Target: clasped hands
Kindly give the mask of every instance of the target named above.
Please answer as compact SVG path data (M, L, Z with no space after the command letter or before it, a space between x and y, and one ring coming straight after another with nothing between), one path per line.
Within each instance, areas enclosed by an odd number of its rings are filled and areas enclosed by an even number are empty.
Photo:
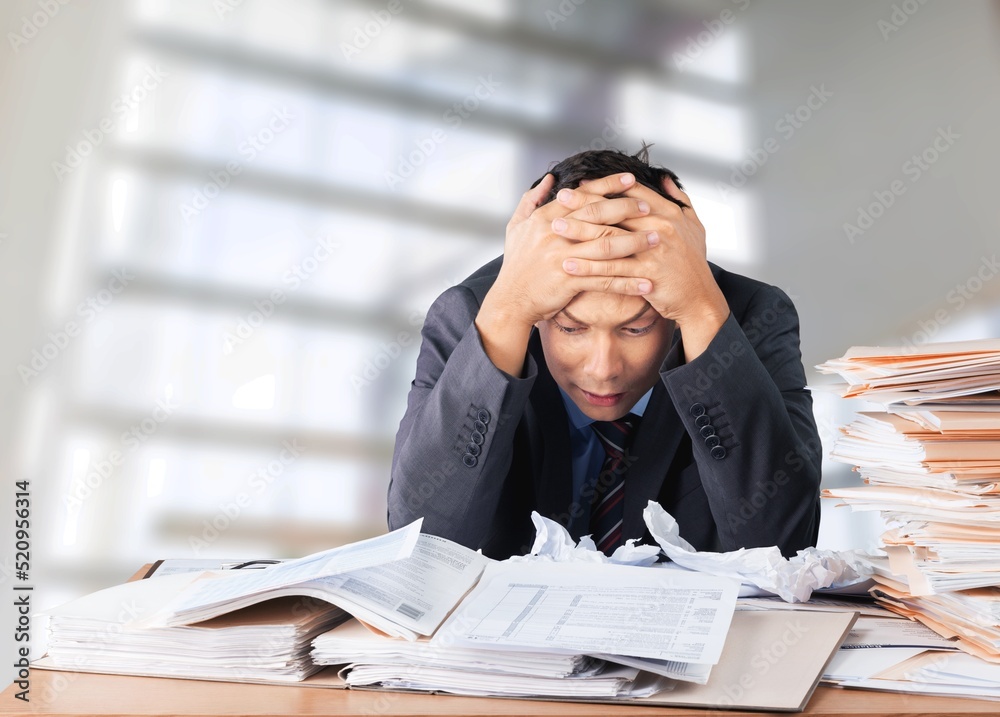
M625 172L586 182L576 189L561 189L554 201L538 206L554 185L554 177L548 173L538 185L524 194L508 225L503 266L495 286L507 306L505 315L531 323L551 318L581 292L600 292L642 296L662 317L676 321L685 339L685 350L690 360L689 340L701 335L705 347L729 315L729 307L706 262L705 231L686 194L668 177L663 178L665 192L687 205L685 209L636 181L633 175Z

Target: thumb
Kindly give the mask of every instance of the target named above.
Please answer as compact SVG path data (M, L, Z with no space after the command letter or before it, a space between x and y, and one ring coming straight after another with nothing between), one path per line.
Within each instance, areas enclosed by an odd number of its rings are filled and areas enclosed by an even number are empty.
M547 173L536 186L525 192L519 202L512 219L514 223L527 219L537 207L541 204L545 197L554 185L554 177L551 173Z

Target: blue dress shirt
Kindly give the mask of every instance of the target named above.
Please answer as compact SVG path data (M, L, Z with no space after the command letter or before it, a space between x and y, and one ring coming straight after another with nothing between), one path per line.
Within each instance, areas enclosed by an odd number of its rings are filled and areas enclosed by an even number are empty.
M573 536L589 535L590 503L581 499L582 493L586 486L595 484L606 456L605 450L591 427L594 420L585 415L567 394L559 388L568 415L572 466L573 488L572 492L574 507L579 505L582 509L570 510L570 522L568 529ZM651 387L628 412L642 416L647 406L653 389Z

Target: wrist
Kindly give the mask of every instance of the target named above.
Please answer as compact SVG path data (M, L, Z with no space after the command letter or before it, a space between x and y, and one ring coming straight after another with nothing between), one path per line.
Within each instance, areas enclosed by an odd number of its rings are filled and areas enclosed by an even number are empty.
M705 351L714 339L728 318L730 313L728 305L719 290L720 299L698 304L692 307L690 312L677 319L677 324L680 330L683 342L685 362L691 362Z
M491 289L484 298L476 319L477 326L487 325L492 328L502 329L511 333L530 333L535 322L520 309L512 303L497 296L495 291Z
M488 292L474 322L485 352L493 364L504 373L517 378L522 377L529 339L533 325L525 320L517 311L512 311L500 302L492 301Z
M678 327L683 331L687 328L689 332L696 329L705 330L712 330L713 334L719 329L729 316L730 309L722 292L716 288L713 295L702 300L694 302L687 307L687 311L675 318Z

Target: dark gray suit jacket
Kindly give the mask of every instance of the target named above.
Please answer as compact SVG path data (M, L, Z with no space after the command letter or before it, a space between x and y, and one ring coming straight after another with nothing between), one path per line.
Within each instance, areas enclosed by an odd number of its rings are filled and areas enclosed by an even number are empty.
M780 289L712 266L712 272L732 312L704 354L685 365L680 330L676 332L635 438L625 482L623 537L649 539L641 514L649 499L656 500L677 519L682 536L700 550L733 550L743 547L778 545L786 556L815 543L819 524L820 445L801 361L797 315L790 299ZM532 333L524 378L513 378L496 368L486 355L474 322L483 299L495 280L502 261L501 256L443 294L433 304L424 323L416 373L396 439L388 501L388 522L391 530L422 516L424 531L451 539L497 559L528 552L534 538L531 510L566 524L570 515L590 507L573 503L568 418L556 384L548 371L536 329Z

